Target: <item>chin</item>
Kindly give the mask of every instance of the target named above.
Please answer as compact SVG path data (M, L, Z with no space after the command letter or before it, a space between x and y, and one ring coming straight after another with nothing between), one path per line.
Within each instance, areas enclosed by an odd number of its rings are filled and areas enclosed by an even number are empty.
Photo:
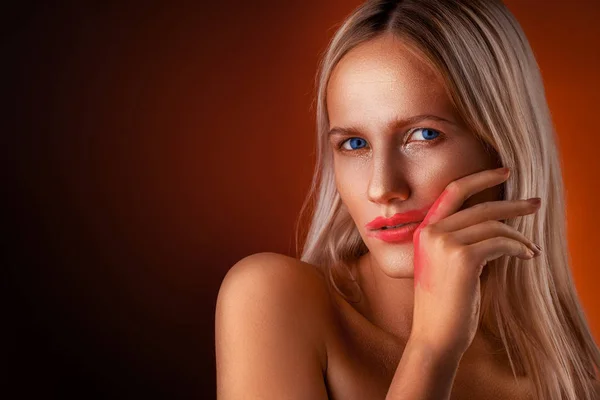
M414 266L413 262L414 258L414 254L412 242L408 243L405 243L401 246L389 246L389 248L381 250L378 252L372 252L372 256L377 265L382 272L389 277L398 279L403 278L414 278Z

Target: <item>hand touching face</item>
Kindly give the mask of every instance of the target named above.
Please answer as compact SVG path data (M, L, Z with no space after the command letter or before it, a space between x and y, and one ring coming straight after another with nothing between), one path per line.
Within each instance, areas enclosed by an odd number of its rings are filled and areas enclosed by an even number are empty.
M378 217L390 217L396 214L428 209L439 196L449 182L473 173L496 166L495 159L475 136L464 127L448 96L442 79L411 46L392 36L381 36L359 45L347 53L333 70L327 89L327 107L330 125L329 141L333 152L336 186L344 205L353 219L365 243L386 274L395 277L412 277L413 245L411 240L392 243L371 236L365 226ZM498 199L501 187L494 187L479 193L467 200L461 209L469 207L480 202Z

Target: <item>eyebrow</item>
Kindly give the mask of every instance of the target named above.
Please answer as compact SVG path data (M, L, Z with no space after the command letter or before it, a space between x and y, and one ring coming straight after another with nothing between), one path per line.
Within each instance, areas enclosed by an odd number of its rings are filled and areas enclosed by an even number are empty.
M425 120L432 120L440 122L444 122L456 126L458 125L454 122L449 120L432 114L421 114L402 119L398 119L392 122L390 125L391 128L397 129L403 126L413 124ZM345 134L360 134L361 132L359 128L353 127L332 127L328 132L327 136L338 134L342 135Z

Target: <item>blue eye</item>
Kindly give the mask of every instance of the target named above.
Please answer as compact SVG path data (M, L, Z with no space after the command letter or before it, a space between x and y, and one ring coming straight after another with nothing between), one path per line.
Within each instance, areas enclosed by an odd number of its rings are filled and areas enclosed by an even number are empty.
M427 140L425 141L430 141L437 138L438 135L439 137L439 132L438 132L435 130L428 128L419 128L414 131L411 134L415 132L420 131L427 132L422 136ZM433 137L431 136L433 133Z
M337 148L343 151L348 151L359 150L365 146L367 142L363 139L358 137L353 137L346 140L343 140L337 144ZM440 136L440 132L436 130L429 128L417 128L411 132L411 138L415 132L422 131L422 135L425 140L418 140L416 141L434 142ZM350 148L345 147L346 143L350 144Z
M363 139L355 137L353 137L340 143L338 147L345 150L355 150L356 148L351 147L351 149L349 149L343 148L344 144L347 142L351 144L352 147L352 144L359 146L362 144L366 144L366 141Z

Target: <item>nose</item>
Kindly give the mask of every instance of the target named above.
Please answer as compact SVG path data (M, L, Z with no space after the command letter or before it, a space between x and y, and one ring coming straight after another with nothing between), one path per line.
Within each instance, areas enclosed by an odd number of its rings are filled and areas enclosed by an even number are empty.
M381 156L373 158L373 162L370 180L368 190L368 197L371 202L382 204L388 204L395 200L405 200L409 197L410 191L409 186L402 171L402 169L392 155L381 155Z

